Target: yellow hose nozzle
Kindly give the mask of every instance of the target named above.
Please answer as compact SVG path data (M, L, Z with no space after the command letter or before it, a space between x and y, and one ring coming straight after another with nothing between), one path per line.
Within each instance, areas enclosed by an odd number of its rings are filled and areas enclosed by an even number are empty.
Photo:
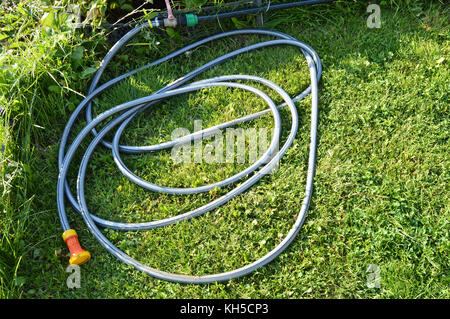
M73 264L80 265L85 263L90 260L91 256L89 252L89 251L83 249L80 244L78 240L77 232L73 229L69 229L62 234L63 239L66 243L69 249L71 256L68 263Z

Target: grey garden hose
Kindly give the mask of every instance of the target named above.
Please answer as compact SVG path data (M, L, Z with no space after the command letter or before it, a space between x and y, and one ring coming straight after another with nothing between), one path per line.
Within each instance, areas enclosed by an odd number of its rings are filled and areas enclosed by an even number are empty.
M57 186L57 204L60 221L64 232L71 230L66 214L65 203L66 197L77 212L80 213L89 230L101 245L120 260L156 278L183 283L207 283L227 280L245 275L266 264L278 256L294 239L305 219L312 193L317 140L318 102L318 84L320 80L322 68L318 55L311 47L281 32L258 29L245 29L223 32L193 43L147 65L119 76L103 84L98 86L102 74L110 61L122 46L137 34L150 26L146 23L131 30L110 49L94 77L87 95L74 111L67 123L63 133L59 150L59 174ZM312 104L309 158L304 200L294 225L284 239L270 252L252 263L232 271L204 276L193 276L169 273L152 268L137 261L120 250L105 237L98 227L129 231L145 230L165 226L201 215L222 205L234 197L242 193L256 183L276 165L292 143L296 135L298 126L298 116L294 103L311 93ZM132 173L121 160L120 153L136 154L161 150L212 134L218 130L255 119L270 112L274 117L274 133L268 150L254 163L243 171L220 182L193 188L170 188L149 183ZM92 214L86 204L84 185L86 170L90 157L95 149L100 143L111 149L114 159L121 172L137 185L156 192L181 195L205 192L214 188L229 185L247 176L245 181L224 195L194 210L172 217L156 221L136 223L123 223L106 220ZM255 94L263 99L268 105L269 109L205 129L172 141L150 146L128 146L119 144L122 133L135 116L160 102L173 96L219 86L242 89ZM167 61L208 42L232 36L249 34L272 36L278 39L258 43L239 49L212 60L154 93L148 96L114 106L92 119L91 104L92 99L116 83L145 69ZM298 47L306 58L309 67L311 83L307 89L293 99L277 85L263 78L247 75L227 75L189 83L193 78L207 70L241 54L266 47L280 45L288 45ZM84 154L79 167L77 181L77 199L73 196L66 179L69 166L78 147L91 132L95 136ZM278 144L281 133L281 121L278 109L286 106L290 109L292 122L290 133L282 147L278 151ZM284 104L276 105L269 96L260 90L249 85L236 82L241 80L258 82L275 91L283 98ZM78 134L72 143L68 143L69 135L77 118L84 109L86 113L87 124ZM112 142L108 142L103 139L113 128L117 128ZM99 124L116 115L98 133L95 129Z

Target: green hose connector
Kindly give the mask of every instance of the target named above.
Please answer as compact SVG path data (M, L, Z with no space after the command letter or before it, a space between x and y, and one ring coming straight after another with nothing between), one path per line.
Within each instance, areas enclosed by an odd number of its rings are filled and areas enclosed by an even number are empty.
M186 22L188 27L192 27L198 24L198 19L197 15L193 14L186 14Z

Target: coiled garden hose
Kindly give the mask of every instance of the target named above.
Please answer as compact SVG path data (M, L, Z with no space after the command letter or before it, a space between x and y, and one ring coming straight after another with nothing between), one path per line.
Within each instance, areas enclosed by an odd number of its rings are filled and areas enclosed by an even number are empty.
M71 252L70 264L81 264L89 260L90 254L80 246L75 230L71 229L66 214L65 202L66 197L75 210L80 213L89 230L102 246L120 260L156 278L181 283L207 283L227 280L245 275L270 262L289 246L302 226L308 209L312 193L317 141L318 101L318 84L320 80L322 68L318 55L311 47L282 32L259 29L245 29L223 32L193 43L149 64L119 76L99 86L100 78L111 60L124 44L141 31L149 28L150 24L146 23L131 30L116 43L107 54L93 79L86 97L76 108L68 121L63 133L59 150L59 174L57 186L57 206L64 238ZM176 274L158 270L137 261L120 250L103 235L99 227L128 231L148 230L153 228L162 227L201 215L218 207L247 190L277 165L294 140L298 127L298 117L295 102L311 94L311 125L308 167L304 199L294 225L283 240L266 255L246 266L227 272L202 276L195 276ZM241 172L220 182L193 188L171 188L150 183L132 173L121 160L120 153L137 154L162 150L209 135L218 130L255 119L271 111L274 121L274 131L269 148L256 162ZM116 164L121 172L137 185L156 192L181 195L205 192L217 187L223 187L247 177L245 181L221 197L214 200L199 208L163 220L137 223L121 223L103 219L93 214L86 205L84 185L87 165L94 150L100 143L111 150ZM254 93L265 101L269 108L263 111L205 129L172 141L150 146L139 146L119 145L121 134L136 115L171 97L207 88L220 86L241 89ZM113 85L145 69L168 61L201 45L228 37L248 34L270 36L276 39L250 45L219 57L203 65L150 95L115 106L92 119L91 103L94 98ZM297 47L304 55L309 67L311 83L309 87L295 98L291 98L285 91L271 81L251 75L226 75L189 83L188 82L207 70L241 54L268 47L287 45ZM83 156L78 171L76 200L66 180L69 166L78 147L90 133L94 137ZM282 147L278 151L278 144L281 133L280 107L289 107L292 123L289 135ZM257 82L278 93L285 103L276 105L268 95L253 86L235 81ZM74 124L84 109L86 113L87 124L70 144L68 140ZM116 130L112 142L105 141L104 136L114 128ZM107 119L111 119L98 133L95 128Z

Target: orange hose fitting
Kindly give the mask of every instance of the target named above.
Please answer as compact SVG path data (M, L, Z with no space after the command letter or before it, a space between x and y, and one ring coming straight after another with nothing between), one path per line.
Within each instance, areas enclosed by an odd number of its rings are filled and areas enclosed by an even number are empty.
M86 263L91 257L90 253L82 248L78 240L78 237L76 231L72 229L69 229L62 234L63 239L66 243L69 249L71 256L68 263L73 264L80 265Z

